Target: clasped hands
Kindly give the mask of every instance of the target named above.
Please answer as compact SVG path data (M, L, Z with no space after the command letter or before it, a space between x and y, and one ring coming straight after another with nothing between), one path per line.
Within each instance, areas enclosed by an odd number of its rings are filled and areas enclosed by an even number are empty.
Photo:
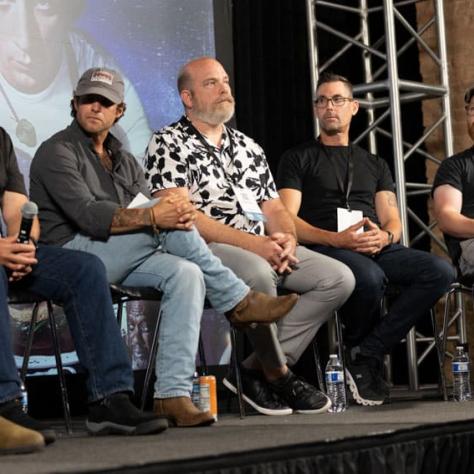
M197 214L196 209L187 196L184 196L177 193L172 193L163 197L153 206L152 211L154 213L155 223L159 228L164 229L189 230L193 227Z
M365 218L344 230L335 234L335 247L349 249L367 255L377 255L388 243L388 234L368 218ZM365 230L362 232L358 232L361 228Z
M7 236L9 237L0 238L0 264L9 270L9 281L13 282L22 279L32 271L32 267L37 263L35 246L31 243L17 243L17 236Z
M299 261L296 257L295 253L297 241L293 234L284 232L275 232L268 236L255 236L255 244L252 250L269 262L273 270L280 274L291 273L293 268Z

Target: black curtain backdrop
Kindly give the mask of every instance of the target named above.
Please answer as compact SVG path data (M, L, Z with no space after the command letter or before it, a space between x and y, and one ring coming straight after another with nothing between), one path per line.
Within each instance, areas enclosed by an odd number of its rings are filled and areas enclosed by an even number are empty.
M275 174L281 154L287 149L313 137L312 99L310 79L305 0L233 0L233 13L234 68L237 127L256 140L265 150L271 169ZM363 67L360 50L353 47L330 66L332 71L346 76L355 84L364 82ZM355 14L319 7L316 12L317 19L352 36L359 30L359 18ZM411 103L402 105L403 139L413 144L423 133L423 117L420 103ZM414 43L401 57L399 63L399 76L408 80L421 81L418 47ZM321 30L318 34L320 61L321 65L340 48L342 41ZM406 181L426 182L425 160L415 154L406 163ZM395 381L403 384L407 378L404 345L396 350ZM417 196L408 199L408 204L423 221L428 222L427 196ZM381 12L369 16L372 45L384 32L384 18ZM393 152L391 140L380 136L378 140L378 153L387 161L393 172ZM433 353L431 361L421 375L421 383L437 382L435 357ZM353 137L366 128L366 116L362 110L353 121L351 130ZM416 6L407 4L398 8L412 25L416 27ZM398 48L409 39L407 32L396 22ZM417 328L427 334L432 334L428 318L423 318ZM429 238L424 238L415 247L430 251ZM410 221L410 233L412 237L419 232L419 228ZM354 6L353 0L335 0L336 3ZM369 0L369 6L382 5L382 0ZM390 119L381 124L386 130L391 131ZM383 64L381 60L376 60L373 65L374 71ZM376 114L383 112L376 109Z
M233 13L234 25L234 45L236 108L236 116L239 129L256 140L264 149L273 172L275 172L279 157L284 150L296 144L312 138L312 113L305 13L305 4L303 0L235 0Z

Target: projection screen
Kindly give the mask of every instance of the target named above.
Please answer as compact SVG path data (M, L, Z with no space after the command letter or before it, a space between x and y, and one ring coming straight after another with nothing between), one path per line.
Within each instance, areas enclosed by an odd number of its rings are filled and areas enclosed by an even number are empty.
M216 56L216 49L226 52L229 45L215 44L215 7L228 5L228 1L191 0L0 0L0 125L11 135L22 173L28 186L30 162L38 146L46 139L71 123L70 103L74 86L82 73L90 67L105 65L120 70L125 78L127 112L113 131L140 162L152 131L180 118L182 108L176 89L176 77L180 66L191 58L205 55ZM140 302L127 305L127 314L122 329L136 368L141 368L146 360L153 323L157 310L156 306ZM227 324L222 316L209 311L204 319L204 326L208 326L206 345L209 349L209 363L222 363L228 360L228 347ZM54 364L47 329L40 324L37 330L32 365L43 373L49 371ZM20 356L26 328L31 312L31 307L16 307L12 309L14 329L15 352ZM77 360L67 329L67 325L64 320L61 324L61 339L65 362L72 368ZM229 37L224 17L224 23L219 22L220 29Z

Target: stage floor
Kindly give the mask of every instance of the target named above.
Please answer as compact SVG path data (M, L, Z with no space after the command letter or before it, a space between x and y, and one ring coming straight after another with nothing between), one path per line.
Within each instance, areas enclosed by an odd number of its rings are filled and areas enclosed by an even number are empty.
M74 435L67 436L58 421L59 440L38 454L0 456L0 472L4 474L68 472L110 472L114 469L152 464L157 468L163 463L196 459L195 467L198 471L199 458L213 458L225 455L251 454L259 451L265 460L265 450L295 446L329 446L342 440L360 440L368 437L371 444L377 444L377 440L386 439L392 434L437 425L452 424L454 431L459 422L474 421L474 402L459 403L436 401L401 401L377 407L351 406L345 413L337 414L302 415L297 414L279 417L264 416L251 414L242 420L236 415L224 415L211 427L188 429L170 429L160 435L139 437L89 437L85 431L82 420L74 420ZM146 472L190 472L189 464L181 469L151 470Z

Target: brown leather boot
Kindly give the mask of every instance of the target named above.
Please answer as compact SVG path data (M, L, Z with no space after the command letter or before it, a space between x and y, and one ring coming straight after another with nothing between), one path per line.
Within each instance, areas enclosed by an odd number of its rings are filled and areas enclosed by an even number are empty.
M255 323L272 323L284 317L294 306L298 299L298 295L293 293L288 295L276 297L251 290L246 297L235 307L230 311L226 312L226 316L235 327L243 328Z
M154 399L154 413L158 415L163 415L167 417L170 426L185 427L207 426L215 422L213 415L207 411L205 412L201 411L194 405L189 397L182 396L182 397L159 399Z
M25 428L10 421L0 416L0 454L5 454L28 453L44 449L45 443L43 436L38 432Z

